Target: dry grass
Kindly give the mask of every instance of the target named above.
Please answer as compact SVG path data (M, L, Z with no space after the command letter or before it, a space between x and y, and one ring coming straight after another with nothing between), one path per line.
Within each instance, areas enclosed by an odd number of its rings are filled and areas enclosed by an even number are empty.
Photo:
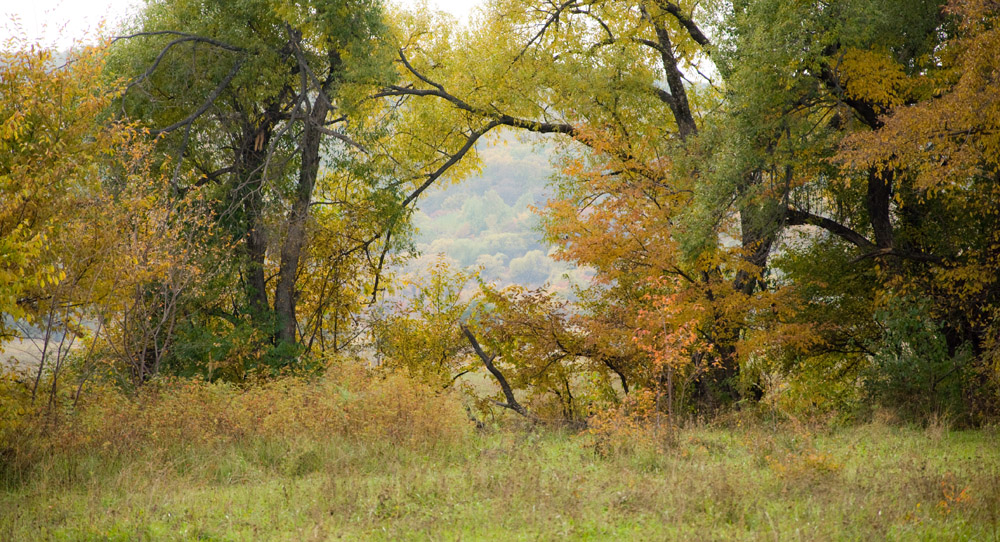
M371 380L350 367L317 381L281 380L247 391L201 383L165 383L136 402L93 402L29 462L7 463L0 499L0 540L398 540L402 539L523 540L586 539L597 540L789 540L892 539L997 540L1000 517L1000 457L995 430L953 431L943 422L926 429L904 428L881 421L845 429L737 415L715 424L692 426L635 446L608 447L609 433L580 435L546 428L511 428L502 424L485 431L473 431L457 401L402 378Z

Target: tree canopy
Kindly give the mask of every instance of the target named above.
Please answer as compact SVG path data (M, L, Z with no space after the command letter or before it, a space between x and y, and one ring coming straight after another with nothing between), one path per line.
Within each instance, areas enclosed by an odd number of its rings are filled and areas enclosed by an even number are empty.
M464 27L421 6L408 11L373 0L149 0L118 35L56 67L53 54L16 39L4 43L0 173L0 330L9 335L18 322L59 326L91 347L80 382L90 378L100 358L138 387L162 373L244 381L256 375L324 367L334 355L353 355L448 388L461 374L479 370L499 386L493 402L529 417L554 416L577 421L645 395L658 410L700 412L772 398L833 409L846 403L917 404L918 415L951 411L974 423L995 415L1000 402L1000 280L1000 193L997 5L989 0L710 1L636 0L493 0ZM488 254L468 246L461 263L483 268L454 270L441 261L410 284L393 275L415 253L414 226L428 223L415 211L433 186L460 181L496 155L477 152L477 144L520 134L542 139L554 167L549 201L535 201L513 173L505 186L450 203L462 222L439 230L480 234L526 223L528 205L537 206L542 236L554 256L591 280L568 296L554 294L545 246L509 258L509 276L532 284L504 288L485 280L509 243L524 249L524 239L492 235Z

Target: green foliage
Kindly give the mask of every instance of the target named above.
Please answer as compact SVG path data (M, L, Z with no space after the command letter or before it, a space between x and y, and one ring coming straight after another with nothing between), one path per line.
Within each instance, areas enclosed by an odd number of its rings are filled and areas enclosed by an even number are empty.
M366 146L383 145L393 113L368 95L393 79L382 6L377 1L286 2L281 0L205 1L150 1L112 48L109 73L130 81L120 103L121 111L157 133L158 158L170 176L171 196L182 202L198 186L209 202L212 232L196 232L191 241L204 248L198 263L209 274L199 290L176 300L182 319L168 366L179 373L239 379L248 371L302 364L302 352L343 349L364 292L375 287L384 266L370 252L403 248L409 227L399 204L403 187L387 174L392 162L383 153L371 154Z
M277 326L263 327L258 323L241 320L232 323L225 320L214 320L198 321L198 315L193 315L181 323L176 330L175 346L163 369L164 373L186 377L203 377L209 380L220 380L234 382L242 382L254 376L276 375L301 353L300 347L286 343L267 346L266 334ZM294 369L305 370L305 363L295 364ZM212 326L223 326L219 330Z
M54 54L17 40L5 41L0 62L0 336L15 324L45 327L47 350L31 378L4 375L0 383L0 455L14 457L13 478L29 479L34 464L53 456L53 470L77 471L74 455L131 459L135 447L174 458L185 445L236 449L209 469L216 483L234 483L263 463L286 478L315 479L329 470L320 440L463 446L470 437L453 386L472 393L483 418L503 406L536 423L557 420L591 428L588 452L654 470L737 443L685 446L671 431L678 418L763 403L773 417L845 419L866 402L916 421L951 419L978 425L1000 412L1000 143L999 8L992 0L688 1L491 2L471 27L458 27L420 7L408 13L368 0L149 0L122 38L53 67ZM771 494L831 488L859 471L797 422L786 439L750 434L738 470L760 477ZM875 536L919 535L913 517L945 531L954 512L971 516L968 485L936 473L922 498L936 497L940 519L909 500ZM716 492L704 497L695 524L717 526L724 535L759 533L762 519ZM547 166L525 141L503 149L482 145L500 129L558 135ZM603 500L603 514L634 506L644 522L668 505L694 506L654 492ZM418 499L378 494L365 518L400 518ZM278 460L269 448L297 437L309 444ZM845 510L840 517L868 526L873 518ZM467 178L449 191L425 189Z
M478 362L468 356L468 344L460 327L469 321L477 303L477 294L469 285L477 278L474 273L451 267L445 259L439 258L427 272L409 284L404 284L410 295L403 299L374 313L375 320L372 325L373 342L381 365L391 370L400 370L440 388L448 388L461 375L475 370Z
M874 348L875 352L870 367L865 373L865 388L870 397L879 404L896 410L903 418L928 419L932 416L954 416L965 411L963 395L969 376L971 352L965 344L951 351L939 325L928 313L928 302L894 298L874 316L884 330L881 343Z

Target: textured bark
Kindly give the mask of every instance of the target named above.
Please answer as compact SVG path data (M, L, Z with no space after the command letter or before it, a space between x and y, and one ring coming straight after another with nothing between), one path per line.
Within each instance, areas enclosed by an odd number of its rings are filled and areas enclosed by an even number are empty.
M321 96L316 101L304 127L298 185L287 223L287 231L280 255L278 282L275 291L274 308L279 319L278 340L295 344L297 319L296 310L295 287L297 271L304 243L311 199L317 178L320 162L320 147L323 135L320 129L330 110L329 102Z
M890 206L893 174L892 170L883 170L873 167L869 172L866 200L866 205L870 221L874 234L876 246L881 249L893 249L893 229L890 216Z
M247 259L246 280L247 293L254 318L260 319L270 310L266 288L265 263L267 244L267 234L263 221L263 170L267 155L266 151L273 133L272 115L266 114L258 126L245 125L235 165L234 186L231 192L229 205L241 208L243 217L238 226L244 230L240 234L245 243Z

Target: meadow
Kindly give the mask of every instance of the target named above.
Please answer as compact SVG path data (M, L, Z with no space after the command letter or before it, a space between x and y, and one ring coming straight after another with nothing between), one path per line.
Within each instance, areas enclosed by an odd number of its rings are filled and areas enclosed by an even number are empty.
M645 434L581 431L505 418L490 419L479 429L471 422L457 394L444 394L400 376L368 380L358 371L340 371L317 380L283 379L247 389L195 381L165 381L129 399L112 390L93 390L75 413L57 421L37 419L5 433L0 486L0 540L811 540L997 540L1000 535L1000 456L996 429L956 430L940 419L921 427L900 424L885 412L851 425L795 419L759 409L722 415L711 422L688 422L684 427Z

